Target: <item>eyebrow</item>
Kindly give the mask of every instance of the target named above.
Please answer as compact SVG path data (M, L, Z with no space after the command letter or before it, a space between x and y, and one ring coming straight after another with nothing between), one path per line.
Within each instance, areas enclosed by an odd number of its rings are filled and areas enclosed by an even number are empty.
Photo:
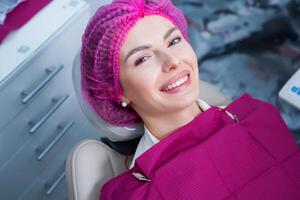
M151 48L153 46L149 45L143 45L138 47L137 47L133 49L129 52L125 58L125 62L127 61L130 56L139 51L140 51ZM176 27L174 27L172 28L166 32L163 38L165 40L176 30L178 30L178 28Z

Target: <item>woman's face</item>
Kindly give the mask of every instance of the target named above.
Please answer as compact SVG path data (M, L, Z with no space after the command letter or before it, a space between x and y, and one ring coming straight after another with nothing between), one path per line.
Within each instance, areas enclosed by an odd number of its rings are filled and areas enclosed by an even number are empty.
M154 15L155 16L146 16L138 21L136 25L129 31L121 48L120 53L120 81L123 92L123 101L129 103L138 114L143 118L142 116L150 115L154 117L163 113L168 113L177 112L188 107L195 102L199 94L199 80L197 59L195 53L190 45L184 38L180 31L170 21L163 17Z

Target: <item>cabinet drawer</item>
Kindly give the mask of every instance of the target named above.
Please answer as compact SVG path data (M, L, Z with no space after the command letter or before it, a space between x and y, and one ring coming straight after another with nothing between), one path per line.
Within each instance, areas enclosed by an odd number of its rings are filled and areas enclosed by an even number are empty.
M74 125L70 130L72 136L65 139L57 149L59 149L59 153L54 153L41 162L36 161L36 156L31 156L34 154L26 154L22 153L14 158L14 162L10 167L3 171L4 174L10 174L12 175L5 177L5 178L10 180L16 176L11 174L11 172L16 171L22 171L26 173L26 175L23 175L22 182L16 180L11 182L10 185L14 185L19 188L19 192L14 194L10 193L5 193L7 185L1 186L6 183L0 180L0 194L5 194L5 197L10 197L8 198L14 199L14 197L18 197L20 199L37 199L41 200L46 199L61 199L62 196L66 195L65 176L64 178L65 161L72 147L76 144L81 140L85 138L92 138L87 134L82 134L84 130L79 126ZM29 159L22 160L22 158L27 156ZM29 147L27 147L23 149L28 152ZM36 147L35 146L31 148L32 152ZM2 172L0 172L1 177L2 176ZM1 191L3 186L5 188Z
M57 93L50 97L45 94L43 97L38 99L40 100L33 105L37 108L33 109L26 108L24 112L20 115L12 122L5 127L0 134L0 170L8 159L22 147L25 143L29 142L33 142L35 138L46 137L54 131L53 128L55 128L53 121L61 122L69 112L64 112L64 109L70 105L69 101L72 96L67 93L63 92L61 93ZM55 97L57 100L53 101Z
M86 119L79 107L75 94L67 94L69 95L54 112L49 118L30 134L30 132L44 117L57 103L51 102L51 98L45 97L44 100L38 102L39 111L27 108L22 114L6 127L0 135L0 170L7 165L14 156L24 146L29 145L27 144L35 145L40 152L42 154L45 150L58 135L59 134L63 134L59 140L65 140L64 138L71 137L70 133L61 133L66 126L72 122L77 126L84 127L89 127L87 133L81 133L84 135L89 135L98 138L102 136ZM60 149L65 147L58 142L55 147L51 147L51 151L47 152L48 155L59 153ZM34 121L35 125L29 125L30 121ZM64 96L65 94L61 93L54 96ZM44 155L40 155L42 160L46 155ZM14 125L18 123L18 127ZM58 126L62 128L59 130ZM70 132L67 129L66 132Z
M67 25L55 34L40 51L23 66L11 79L6 82L5 87L0 89L0 130L17 115L25 109L41 92L45 92L45 88L50 84L58 81L54 80L61 71L57 66L63 65L68 74L71 76L72 65L74 57L81 44L81 36L88 19L88 13L87 13L79 18L75 18L78 22ZM58 90L63 87L65 87L64 82L59 82L59 87L55 88ZM52 74L47 68L53 69ZM62 30L65 34L60 34ZM65 81L67 79L70 77L65 77ZM27 99L25 94L29 95ZM59 71L55 71L56 68Z
M36 51L35 55L21 64L9 77L5 82L1 82L0 89L0 199L66 199L66 190L64 180L60 176L64 169L64 162L71 148L81 139L89 137L89 134L84 134L83 127L87 127L87 122L80 109L74 91L72 81L72 68L74 56L80 47L82 34L90 15L87 11L88 6L84 6L54 34ZM66 5L63 12L69 12L71 7ZM75 5L77 1L69 1L68 3ZM48 191L48 195L45 195L45 191ZM63 165L63 169L58 167ZM63 180L58 183L57 180Z
M37 127L29 124L31 121L35 125L42 120L45 115L59 102L52 102L52 99L58 97L66 95L72 96L74 92L72 81L72 69L73 59L80 43L75 41L72 45L68 45L70 52L64 55L63 53L55 54L55 51L58 46L52 46L47 50L47 54L43 53L39 58L35 59L33 65L36 69L42 62L50 63L47 60L48 58L56 61L51 63L58 65L62 62L64 63L64 67L56 76L39 95L32 99L28 106L23 108L22 112L18 111L18 106L9 105L14 100L9 100L9 102L0 102L0 105L6 105L3 112L0 113L0 121L4 126L4 121L7 122L3 129L0 128L0 169L6 160L25 142L31 137L27 134L29 130L30 133L39 131L33 127ZM22 91L15 90L17 89L7 92L13 84L19 84L19 82L15 82L5 88L5 89L0 95L11 94L11 99L18 99L17 94ZM63 44L70 39L66 39L69 35L68 33L73 30L67 31L67 33L57 39L57 44ZM25 77L30 77L31 69L27 72L22 74L20 80L25 79ZM47 57L48 52L49 54L58 55L54 60L52 57ZM5 113L14 113L6 116ZM71 35L70 34L71 40L75 35ZM12 121L11 121L12 117L16 118ZM22 106L22 102L18 104ZM18 123L18 127L14 125ZM2 97L0 100L3 101Z
M51 195L46 195L46 190L47 190L44 185L45 184L44 181L37 179L33 184L28 191L29 192L24 193L18 200L67 200L67 191L65 179L64 177L63 179L57 186Z
M21 200L47 200L54 199L52 200L63 199L67 199L67 192L65 178L65 161L59 157L60 158L54 160L54 162L50 163L48 167L41 173L40 177L36 178L36 179L26 190L19 198Z
M1 107L0 118L0 130L17 115L28 106L32 103L32 102L40 93L44 89L46 89L42 87L47 87L52 81L56 79L56 76L60 75L64 66L60 65L56 66L40 66L35 70L31 70L28 72L35 71L30 74L28 74L24 77L18 77L18 81L14 82L0 92L0 103ZM53 69L52 73L51 74L50 69ZM22 101L26 101L26 103L22 103ZM25 95L26 92L29 95Z
M83 115L73 121L78 122L73 129L77 129L71 134L72 138L65 138L70 142L68 145L62 144L64 148L58 147L60 151L54 159L54 160L50 162L37 179L35 179L33 183L28 187L19 199L22 200L30 200L35 199L44 200L54 199L52 200L61 199L67 199L66 194L67 196L67 191L65 179L64 169L64 165L68 155L72 148L80 141L86 138L100 138L101 134L95 129L92 126L85 118ZM83 121L85 123L79 123ZM84 114L79 112L77 113Z
M43 171L52 170L56 170L56 167L50 166L54 164L59 165L56 160L62 157L66 158L66 156L72 147L77 141L78 131L80 131L80 127L74 124L68 131L68 137L62 139L59 143L43 160L39 161L37 160L38 154L36 151L38 145L33 143L27 142L10 160L0 171L0 192L1 200L4 196L6 200L7 199L16 199L26 191L29 186L40 176ZM56 177L52 178L52 176L57 176L54 173L51 177L50 174L44 184L46 184L48 180L48 185L55 182ZM35 185L33 189L35 191Z

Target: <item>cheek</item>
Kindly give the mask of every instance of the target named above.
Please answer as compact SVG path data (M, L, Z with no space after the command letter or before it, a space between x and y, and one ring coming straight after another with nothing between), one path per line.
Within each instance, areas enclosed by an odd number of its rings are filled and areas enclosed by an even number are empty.
M198 62L196 54L192 47L187 43L185 47L184 54L183 53L184 58L183 58L188 65L191 66L191 67L193 71L193 75L194 81L193 80L194 85L194 89L197 90L199 89L197 89L199 86L199 75Z
M198 60L196 54L194 50L190 44L188 42L184 41L184 42L177 53L179 53L178 56L182 58L184 61L194 68L198 68Z
M188 46L190 47L186 50L188 57L188 58L192 65L198 68L198 60L195 52L191 46Z
M137 75L128 77L125 83L125 90L127 90L128 95L132 97L134 98L132 99L138 99L148 96L151 91L153 87L153 81L150 77L148 73L148 75L135 74Z

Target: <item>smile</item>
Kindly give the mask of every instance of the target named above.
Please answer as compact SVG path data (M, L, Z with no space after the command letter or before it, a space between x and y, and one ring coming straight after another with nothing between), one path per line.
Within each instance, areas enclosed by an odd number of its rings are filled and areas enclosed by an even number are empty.
M189 76L187 74L186 76L171 84L164 88L163 90L167 91L180 86L186 82L188 80Z
M185 70L180 73L176 75L168 81L161 87L160 91L168 93L175 93L179 92L183 90L190 85L191 82L190 77L190 72L189 70Z

